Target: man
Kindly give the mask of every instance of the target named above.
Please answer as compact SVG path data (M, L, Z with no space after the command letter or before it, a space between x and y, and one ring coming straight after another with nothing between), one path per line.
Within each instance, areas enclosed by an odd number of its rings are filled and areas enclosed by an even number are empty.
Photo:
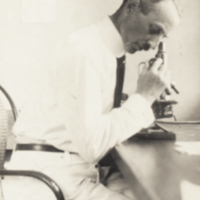
M163 37L166 37L179 22L179 17L176 5L173 0L125 0L120 8L112 15L89 27L74 33L60 43L56 51L51 73L41 90L41 94L25 107L13 129L18 144L11 160L9 168L35 170L46 174L56 181L63 191L65 199L84 200L106 200L110 199L123 200L134 199L128 188L120 177L112 177L106 187L100 183L97 163L111 148L124 141L142 129L147 127L155 120L151 108L152 104L170 83L170 77L166 66L162 66L162 59L157 59L150 69L147 63L139 76L136 93L131 95L127 101L119 108L113 109L114 93L116 81L116 58L120 58L127 52L132 54L138 51L154 49ZM27 196L24 192L22 199L31 199L42 189L33 180L24 180L23 184L26 184ZM46 144L55 147L53 152L47 151ZM30 144L39 144L43 151L36 151L35 146ZM25 151L21 144L25 144Z

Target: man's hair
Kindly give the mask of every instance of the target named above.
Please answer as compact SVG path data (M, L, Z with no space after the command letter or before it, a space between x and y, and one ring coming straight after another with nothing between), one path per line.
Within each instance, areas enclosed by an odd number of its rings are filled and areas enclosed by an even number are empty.
M155 4L162 1L168 1L166 0L140 0L140 4L141 12L146 15L151 11L152 11L154 7L154 3ZM171 0L174 4L176 8L179 15L180 16L182 11L181 7L180 0ZM124 7L128 1L129 0L124 0L122 4L119 9L120 11L123 7L124 9Z

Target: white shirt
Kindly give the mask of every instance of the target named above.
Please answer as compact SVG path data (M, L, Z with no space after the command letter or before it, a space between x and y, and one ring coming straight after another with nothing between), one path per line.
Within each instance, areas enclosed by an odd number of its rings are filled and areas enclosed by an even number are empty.
M119 108L113 109L114 96L114 92L116 81L116 57L121 57L124 53L124 47L120 35L109 18L107 17L96 24L72 34L67 37L67 39L61 41L56 50L55 55L50 74L40 89L40 94L32 99L21 113L14 127L13 131L17 137L17 142L32 142L52 144L56 147L65 151L78 153L84 160L90 163L95 163L105 155L111 148L124 141L139 131L140 129L148 127L154 120L153 113L149 105L144 98L137 94L131 95L127 101Z

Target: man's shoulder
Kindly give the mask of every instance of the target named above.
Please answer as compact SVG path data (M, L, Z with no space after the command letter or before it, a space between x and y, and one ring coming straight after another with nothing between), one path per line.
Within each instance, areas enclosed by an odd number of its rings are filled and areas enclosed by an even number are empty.
M93 65L98 62L103 60L104 59L105 47L103 43L102 39L97 28L95 24L72 33L61 39L57 45L54 51L54 54L52 58L52 68L53 70L64 63L68 63L68 65L78 66L76 64L81 62L83 64L87 62L93 63Z
M76 53L88 54L93 52L98 52L102 47L102 40L99 33L97 28L96 28L95 24L89 26L77 31L70 34L65 38L60 41L58 46L56 47L59 49L63 48L67 50L68 51L72 51Z

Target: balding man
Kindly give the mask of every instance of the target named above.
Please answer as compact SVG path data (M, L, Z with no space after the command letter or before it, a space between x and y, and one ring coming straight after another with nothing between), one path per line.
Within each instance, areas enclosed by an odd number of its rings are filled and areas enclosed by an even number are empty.
M146 64L138 78L137 89L121 107L113 109L117 62L116 59L122 57L126 53L135 54L137 51L155 49L159 42L170 33L180 20L175 0L124 0L120 8L112 16L106 17L97 23L70 35L66 39L61 41L56 50L53 67L47 82L41 89L41 94L26 106L21 113L13 129L16 136L17 144L16 150L13 154L9 168L35 170L46 174L55 180L61 188L66 200L108 200L112 199L119 200L134 199L125 183L118 176L110 178L106 185L102 184L99 180L99 172L96 166L100 159L104 157L109 150L130 137L142 129L148 127L154 120L151 105L170 83L170 77L166 66L162 66L162 59L157 59L151 67ZM32 180L26 183L27 193L21 199L31 199L34 195L30 193L37 184ZM35 146L40 145L40 152ZM24 184L28 181L24 179ZM40 186L37 191L41 190Z

